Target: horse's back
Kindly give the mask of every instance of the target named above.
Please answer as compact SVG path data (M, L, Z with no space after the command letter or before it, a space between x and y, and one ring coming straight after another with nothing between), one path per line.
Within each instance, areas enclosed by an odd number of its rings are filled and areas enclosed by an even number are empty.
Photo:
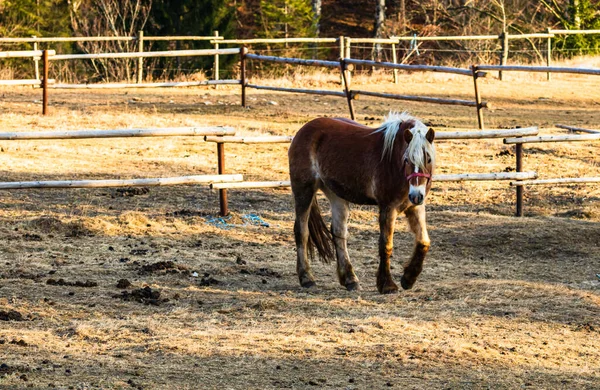
M342 138L351 139L357 136L366 136L376 130L345 118L316 118L305 124L296 134L290 147L290 151L297 148L303 148L315 142L320 142L323 138L330 139Z
M310 183L316 180L320 181L339 196L354 203L373 203L369 195L358 196L359 193L371 192L368 190L374 174L374 170L380 160L379 143L381 136L374 133L374 129L368 127L346 119L328 118L318 118L307 123L300 129L294 138L289 150L290 175L293 189L295 183ZM350 197L350 192L358 195Z

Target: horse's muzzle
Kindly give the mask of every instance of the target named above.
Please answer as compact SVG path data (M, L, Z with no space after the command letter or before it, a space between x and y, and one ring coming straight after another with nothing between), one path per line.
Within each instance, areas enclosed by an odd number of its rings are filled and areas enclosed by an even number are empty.
M418 206L419 205L423 204L425 196L420 192L416 191L413 193L409 193L408 197L411 203Z

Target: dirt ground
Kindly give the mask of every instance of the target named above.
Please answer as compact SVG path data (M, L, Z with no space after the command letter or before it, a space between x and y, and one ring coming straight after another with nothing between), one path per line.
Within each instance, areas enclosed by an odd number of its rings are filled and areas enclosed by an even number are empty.
M432 244L422 275L413 289L384 297L375 290L378 233L376 208L355 206L351 214L349 250L363 290L348 293L337 282L333 265L314 264L318 286L308 290L300 288L295 273L292 200L288 189L229 191L231 218L218 220L218 194L201 185L140 189L0 191L0 388L127 389L405 388L409 389L600 388L600 189L598 185L525 187L525 218L513 218L515 191L505 182L436 183L428 199L428 222ZM77 91L51 91L51 116L41 117L40 90L25 88L0 89L0 124L3 132L206 125L236 126L240 135L293 134L307 121L318 116L347 116L345 99L248 91L248 110L239 106L239 87L212 89ZM2 181L152 177L216 173L216 146L191 138L56 141L0 141L0 169ZM494 106L484 114L488 129L540 125L542 134L566 132L553 126L558 123L583 127L600 128L600 79L589 77L524 77L510 74L505 81L482 79L482 96ZM526 145L524 169L538 172L540 178L599 175L600 143L584 143ZM438 142L438 173L511 171L514 167L514 148L503 145L501 140ZM399 102L363 97L355 103L360 123L377 125L389 110L409 110L439 131L476 129L474 108ZM227 171L244 174L247 180L286 180L287 172L286 145L226 145ZM355 77L360 88L409 94L472 99L472 83L448 76L402 76L398 87L386 82L374 87L371 79ZM399 218L395 238L393 274L398 281L413 244L404 221Z

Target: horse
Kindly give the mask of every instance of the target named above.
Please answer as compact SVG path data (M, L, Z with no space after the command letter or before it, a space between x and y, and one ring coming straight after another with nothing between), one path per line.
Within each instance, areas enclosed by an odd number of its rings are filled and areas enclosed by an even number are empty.
M390 112L379 127L372 128L344 118L317 118L305 124L294 137L288 152L290 177L295 207L294 233L297 252L297 273L301 287L309 288L316 285L308 257L312 260L316 249L320 258L327 263L337 259L337 273L340 284L350 291L360 289L360 284L351 264L347 249L349 204L377 205L379 209L379 264L376 281L378 291L382 294L394 293L399 290L390 273L390 258L392 254L394 226L398 213L404 213L415 238L415 248L410 260L405 266L400 286L406 290L412 288L422 270L424 259L431 245L426 226L425 198L431 187L435 163L434 130L426 126L418 119L405 112L401 113ZM331 231L327 228L320 211L316 196L318 189L324 193L331 205Z

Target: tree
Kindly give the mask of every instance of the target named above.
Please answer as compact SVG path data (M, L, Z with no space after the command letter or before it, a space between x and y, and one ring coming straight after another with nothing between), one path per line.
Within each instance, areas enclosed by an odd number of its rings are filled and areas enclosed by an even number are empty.
M67 2L63 0L6 0L0 2L0 36L65 36L69 35L71 31L69 23L68 8Z
M150 35L164 36L175 35L212 36L215 31L219 31L219 35L231 38L236 37L234 21L235 7L231 5L225 0L166 0L155 3L146 33ZM213 46L207 41L164 41L155 43L153 49L158 50L193 49L205 49ZM189 70L200 69L208 69L212 67L213 63L212 57L192 57L177 60L178 69L185 65ZM179 70L169 66L173 59L160 59L155 64L163 70L162 74L171 76ZM233 56L222 56L221 64L225 67L238 59ZM161 72L157 70L153 75L158 76Z
M320 33L320 23L321 13L322 1L320 0L312 0L313 19L313 23L315 27L315 35L318 37Z
M133 0L129 1L111 0L70 0L70 16L72 28L76 35L85 36L122 36L129 37L136 36L138 31L143 29L148 19L152 5L152 0ZM106 80L112 78L119 80L131 80L135 71L134 60L121 60L103 59L101 60L92 60L92 65L96 72L95 78ZM105 52L125 52L136 51L136 42L117 40L97 42L83 42L78 45L82 51L90 53Z
M555 1L548 1L542 0L541 2L547 10L553 14L562 28L575 30L586 29L600 29L600 1L584 0L569 0L568 5L562 5ZM595 54L600 52L600 37L597 35L569 35L565 36L558 36L553 41L555 46L560 49L566 51L568 56L575 54Z
M314 21L319 20L314 13L313 8L309 0L283 0L275 1L261 0L259 12L257 16L258 22L262 27L261 35L267 38L273 38L293 36L296 37L312 37L316 35L317 26Z
M385 4L385 0L376 0L376 6L375 19L374 26L375 38L381 38L383 37L385 18L385 11L386 7ZM377 44L373 47L375 48L376 59L380 61L382 54L382 48L381 44Z

